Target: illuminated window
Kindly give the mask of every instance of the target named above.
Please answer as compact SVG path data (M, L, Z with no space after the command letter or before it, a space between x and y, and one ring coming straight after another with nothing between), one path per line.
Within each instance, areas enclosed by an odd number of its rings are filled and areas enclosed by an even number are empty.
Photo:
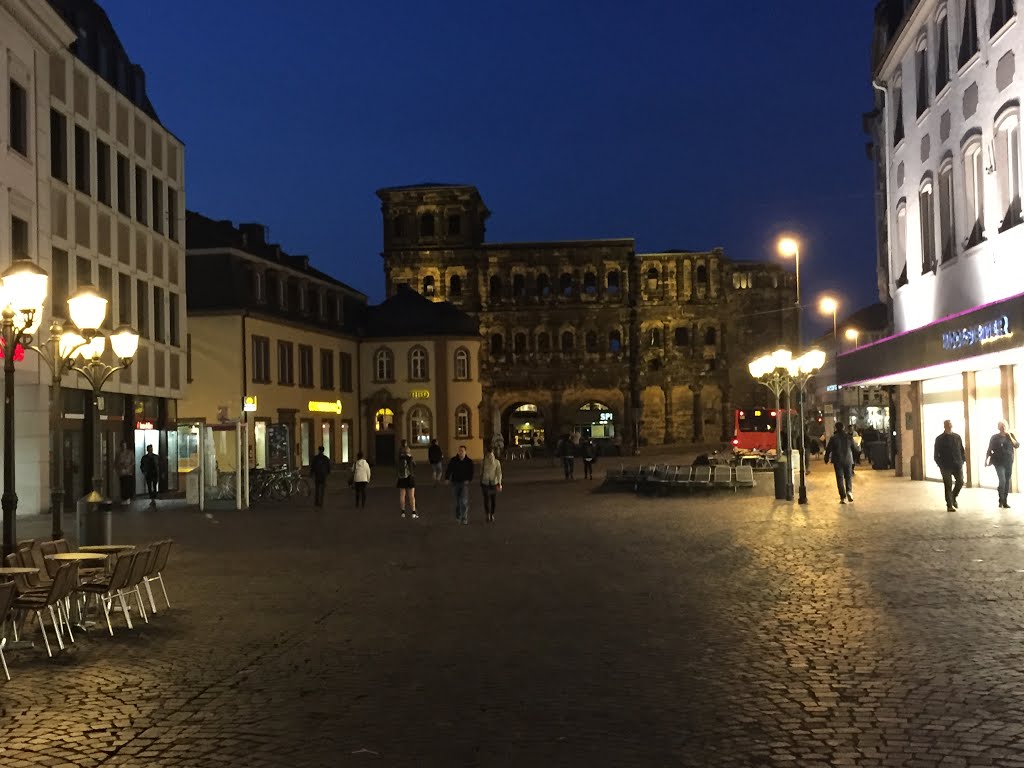
M657 268L651 267L647 273L647 289L649 293L657 292L659 281L659 273Z
M393 430L394 412L388 408L382 408L376 411L374 424L376 432L384 432Z
M435 280L433 276L425 276L422 283L423 289L423 295L427 297L433 297L435 294Z
M455 432L457 438L469 438L471 435L471 412L469 407L463 404L458 407L455 412Z
M432 420L430 412L425 406L419 405L412 408L409 413L409 438L411 444L423 446L429 445L432 433Z
M999 210L1002 216L998 231L1003 232L1021 223L1020 174L1020 136L1019 113L1015 108L1001 115L996 125L994 146L993 146L999 194Z
M394 360L392 352L386 348L382 348L375 353L374 362L374 369L375 381L382 382L394 381Z

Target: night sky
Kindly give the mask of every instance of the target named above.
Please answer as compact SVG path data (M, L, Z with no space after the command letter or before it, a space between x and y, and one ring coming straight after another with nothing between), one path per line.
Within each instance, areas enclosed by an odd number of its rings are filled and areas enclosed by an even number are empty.
M502 241L636 237L638 250L723 248L731 259L775 260L773 241L782 229L803 233L802 277L806 304L828 289L845 300L840 315L876 300L872 167L865 154L861 115L872 108L869 59L873 0L696 2L675 0L535 0L418 2L358 0L183 0L156 4L134 0L101 0L131 58L146 70L148 92L163 123L186 144L187 206L211 217L264 223L287 252L309 254L315 265L380 301L383 293L378 187L431 181L475 184L492 211L487 240Z

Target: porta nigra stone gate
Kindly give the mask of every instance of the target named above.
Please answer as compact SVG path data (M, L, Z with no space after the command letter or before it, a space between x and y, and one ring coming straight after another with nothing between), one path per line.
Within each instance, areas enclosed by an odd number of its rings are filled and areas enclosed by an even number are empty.
M450 302L477 318L484 341L479 369L483 390L479 421L486 439L500 430L507 444L554 442L561 435L578 429L625 452L643 444L727 441L733 436L733 408L768 404L769 393L750 378L746 365L753 357L780 346L796 347L795 275L771 263L729 261L721 249L637 254L633 238L548 242L486 243L485 226L490 213L475 186L432 184L381 189L386 290L389 296L404 284L435 300Z

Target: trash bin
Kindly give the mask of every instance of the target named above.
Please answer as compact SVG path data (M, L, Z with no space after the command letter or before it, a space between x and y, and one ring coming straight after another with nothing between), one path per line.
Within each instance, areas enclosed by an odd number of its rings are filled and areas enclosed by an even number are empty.
M79 546L88 545L103 545L112 543L112 503L109 499L105 499L95 493L91 493L78 500L76 507L76 524Z
M787 474L789 470L789 466L785 456L783 456L775 463L773 471L774 477L775 499L782 500L786 499L787 485Z

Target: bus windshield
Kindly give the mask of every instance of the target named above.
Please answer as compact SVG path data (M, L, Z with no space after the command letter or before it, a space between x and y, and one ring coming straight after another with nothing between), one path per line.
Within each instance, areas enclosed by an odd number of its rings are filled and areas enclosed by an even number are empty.
M738 411L737 428L739 432L775 432L776 412L764 409L754 409L752 410L744 410Z

